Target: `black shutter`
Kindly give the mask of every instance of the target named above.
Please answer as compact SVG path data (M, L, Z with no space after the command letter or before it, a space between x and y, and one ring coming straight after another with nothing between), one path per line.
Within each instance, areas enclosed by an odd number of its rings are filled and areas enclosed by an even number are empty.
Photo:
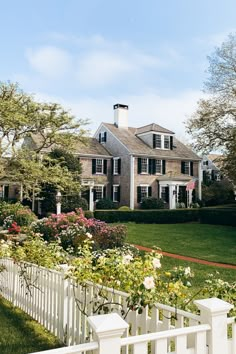
M162 174L164 175L166 172L166 161L164 160L162 160Z
M149 174L152 174L152 163L153 159L148 159L148 170Z
M194 162L190 161L190 175L193 176L193 163Z
M112 164L112 174L114 174L114 160L113 158L111 162Z
M112 184L111 189L111 199L113 202L113 197L114 187Z
M156 143L155 134L153 134L153 148L156 148Z
M96 191L97 190L93 189L93 201L96 201L97 197L96 199Z
M138 158L138 174L141 174L141 158Z
M150 185L148 188L148 197L151 197L152 195L152 188Z
M107 140L107 132L104 132L104 142L108 141Z
M181 161L181 173L184 174L185 172L185 161Z
M121 172L121 158L119 158L118 161L118 173L120 176Z
M170 136L170 149L173 150L173 136Z
M103 198L106 198L106 186L103 186Z
M103 160L103 174L107 174L107 160L105 160L107 159Z
M99 143L101 143L101 133L99 133Z
M120 202L120 188L122 187L118 186L117 199L118 202Z
M96 159L92 159L92 174L96 174Z
M156 174L156 159L153 159L152 162L152 174Z
M140 203L141 201L141 188L139 185L137 188L137 202Z

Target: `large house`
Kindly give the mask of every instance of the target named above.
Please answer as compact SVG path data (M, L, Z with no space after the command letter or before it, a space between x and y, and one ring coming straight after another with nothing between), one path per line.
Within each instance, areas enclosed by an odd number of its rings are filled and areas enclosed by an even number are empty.
M86 145L80 143L76 148L76 154L80 160L83 172L81 178L84 191L83 195L88 201L90 210L94 210L97 201L105 197L110 198L119 206L128 206L132 209L139 208L143 199L150 196L163 199L167 208L175 209L179 203L183 203L187 206L191 205L193 194L193 186L197 187L198 193L197 197L201 200L201 159L186 146L176 139L173 132L154 123L135 128L128 125L128 105L116 104L114 108L114 123L101 123L93 138L89 138ZM39 145L38 137L33 135L25 140L24 144L33 149Z
M183 203L187 206L191 205L193 188L188 190L188 185L193 181L198 183L198 198L201 199L201 159L187 147L176 139L173 132L154 123L141 127L136 128L128 126L128 106L119 104L114 105L114 124L101 123L94 136L96 140L97 144L107 152L107 157L104 152L100 156L95 155L95 151L90 151L90 162L79 150L77 154L81 156L81 163L86 166L83 171L84 183L89 183L89 197L90 210L94 209L91 200L97 201L100 198L109 197L119 206L126 205L132 209L139 208L143 198L151 196L158 198L162 198L170 209L175 209L178 203Z

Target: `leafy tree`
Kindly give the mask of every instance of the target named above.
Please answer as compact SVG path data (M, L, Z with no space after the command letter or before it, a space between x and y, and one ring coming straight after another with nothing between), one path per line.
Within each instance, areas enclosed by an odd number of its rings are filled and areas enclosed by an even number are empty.
M56 164L52 157L43 154L43 152L48 151L55 146L64 148L72 152L78 141L86 142L86 131L81 127L88 122L81 120L75 121L75 117L57 103L47 103L37 102L32 95L27 94L20 89L18 84L10 83L0 83L0 178L6 178L13 181L21 182L24 187L24 193L27 198L40 192L42 184L47 183L54 185L58 189L65 189L78 190L80 185L79 180L74 178L73 173L61 162ZM22 141L32 135L37 136L38 142L37 146L27 146L19 147Z
M209 63L208 72L209 76L205 84L205 91L208 95L207 98L201 99L198 103L198 107L196 111L187 123L187 130L192 136L194 140L194 144L195 149L206 153L213 150L220 150L224 153L223 163L223 167L227 176L236 184L236 95L236 34L230 34L227 40L222 43L221 47L216 48L213 54L208 57Z
M221 180L223 181L213 181L207 185L204 184L202 190L202 201L206 206L210 206L224 204L235 201L234 200L234 191L233 191L231 183L226 180Z

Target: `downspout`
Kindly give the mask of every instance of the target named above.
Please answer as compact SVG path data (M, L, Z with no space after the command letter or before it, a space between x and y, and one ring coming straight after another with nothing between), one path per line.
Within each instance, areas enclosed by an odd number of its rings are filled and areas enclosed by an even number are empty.
M134 158L132 154L130 157L130 209L134 210Z

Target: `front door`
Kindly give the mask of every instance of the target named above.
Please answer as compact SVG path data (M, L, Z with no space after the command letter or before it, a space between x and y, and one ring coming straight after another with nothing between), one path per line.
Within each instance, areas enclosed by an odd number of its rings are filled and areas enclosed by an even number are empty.
M187 206L187 197L186 186L179 186L178 201L178 203L184 203L186 208Z

